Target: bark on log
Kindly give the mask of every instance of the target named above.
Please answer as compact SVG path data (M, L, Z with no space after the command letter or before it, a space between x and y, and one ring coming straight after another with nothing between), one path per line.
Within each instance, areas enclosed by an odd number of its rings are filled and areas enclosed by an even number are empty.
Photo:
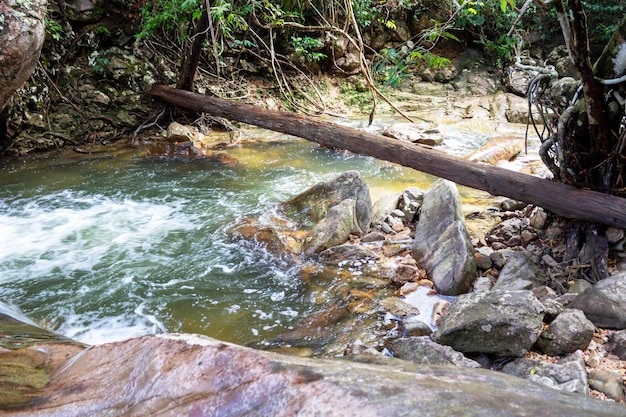
M424 146L403 142L303 115L270 110L186 91L162 85L156 85L147 94L178 107L219 116L306 139L326 146L340 148L392 162L443 178L465 186L485 191L495 196L504 196L542 207L560 216L575 220L589 221L619 228L626 229L626 199L611 195L577 188L505 169L473 163Z

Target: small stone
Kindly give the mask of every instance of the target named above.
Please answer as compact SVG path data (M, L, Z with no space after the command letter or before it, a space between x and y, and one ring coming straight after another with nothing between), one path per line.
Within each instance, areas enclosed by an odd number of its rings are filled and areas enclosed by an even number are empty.
M523 202L511 199L506 199L502 201L501 206L502 210L507 211L512 211L519 210L525 207L526 207L527 204Z
M530 217L530 225L537 230L541 230L545 227L547 220L547 213L541 208L535 208L532 213Z
M361 241L365 243L380 241L384 241L386 236L382 233L378 231L374 231L365 235L361 238Z
M525 247L529 243L537 238L537 235L527 230L522 230L521 235L522 243Z
M550 356L554 356L572 353L578 350L582 350L586 349L592 339L595 329L593 323L587 319L582 311L574 309L568 309L559 314L545 330L544 329L537 341L537 345L541 351Z
M492 268L493 264L492 259L488 256L486 256L479 252L475 252L475 255L477 268L483 271L486 271Z
M404 224L403 226L402 222L397 222L392 225L392 230L398 233L404 230Z
M427 324L422 321L417 319L417 316L411 316L403 318L402 323L404 333L403 336L428 336L432 334L432 330Z
M591 283L583 279L576 279L578 280L571 281L569 284L568 292L578 294L583 292L587 289L593 286L592 285Z
M391 234L395 234L395 232L388 223L384 222L381 225L381 229L384 233Z
M558 267L559 263L551 256L546 254L547 255L543 255L541 259L543 263L552 268L554 268Z
M396 316L400 317L414 315L419 315L419 310L415 307L408 303L396 297L388 297L383 299L381 304L382 304L383 309L387 311Z
M624 238L624 230L612 227L608 227L605 233L605 236L609 244L614 244L618 242Z
M589 386L595 390L604 393L610 398L620 403L624 397L624 382L620 373L614 371L600 370L592 370L588 375Z
M402 210L396 209L392 211L391 215L399 219L403 219L405 218L405 214Z
M482 276L477 278L473 285L473 292L477 293L479 292L483 292L490 291L492 287L492 283L490 278L488 277Z

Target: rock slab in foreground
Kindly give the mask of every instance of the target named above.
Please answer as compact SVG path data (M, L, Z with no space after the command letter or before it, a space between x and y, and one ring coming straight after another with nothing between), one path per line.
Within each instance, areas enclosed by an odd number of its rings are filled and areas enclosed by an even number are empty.
M459 295L469 291L475 278L476 264L473 247L465 225L459 193L454 182L441 179L434 182L424 195L419 221L416 227L413 255L420 266L426 270L429 278L433 281L438 292L445 295Z
M120 342L92 347L75 356L56 376L39 403L28 409L3 411L5 416L100 416L121 415L144 416L326 416L412 416L418 414L422 417L462 416L478 416L607 417L626 416L626 408L619 404L603 402L589 397L551 390L515 377L487 370L434 366L420 366L393 359L384 360L363 356L363 360L383 361L379 364L338 360L319 360L290 357L227 344L209 338L190 335L166 335L157 337L143 337Z

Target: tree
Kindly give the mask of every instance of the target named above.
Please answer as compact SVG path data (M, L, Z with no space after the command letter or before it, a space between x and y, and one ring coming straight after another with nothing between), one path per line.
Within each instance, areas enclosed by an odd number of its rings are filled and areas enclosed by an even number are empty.
M555 130L547 139L544 151L549 153L553 163L547 163L557 179L572 185L620 195L626 195L623 173L626 158L624 98L626 91L626 16L596 63L592 66L586 15L581 0L556 0L554 4L570 57L580 76L582 95L580 99L572 101L559 115Z

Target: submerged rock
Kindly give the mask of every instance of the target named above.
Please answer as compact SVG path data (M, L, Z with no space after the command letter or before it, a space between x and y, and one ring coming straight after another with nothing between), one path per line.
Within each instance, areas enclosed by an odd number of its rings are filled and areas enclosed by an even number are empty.
M403 141L432 146L438 145L442 143L444 139L444 134L440 127L433 123L425 122L416 122L414 123L397 123L388 127L383 131L383 135L389 137Z
M454 416L501 416L586 417L591 415L602 417L626 415L626 408L619 404L603 402L586 396L544 389L539 385L506 374L480 369L417 365L394 359L380 359L372 355L359 355L353 360L325 360L300 358L253 350L194 335L164 335L137 338L93 347L78 354L57 373L43 395L29 407L2 411L5 416L94 416L117 415L149 416L260 416L289 417L299 415L341 416L357 414L364 417L414 415L417 411L421 417L442 417L454 411Z

